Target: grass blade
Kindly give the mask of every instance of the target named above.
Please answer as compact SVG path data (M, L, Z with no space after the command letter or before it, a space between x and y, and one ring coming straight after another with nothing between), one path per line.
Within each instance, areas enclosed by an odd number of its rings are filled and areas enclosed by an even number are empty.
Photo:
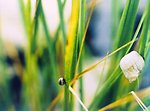
M89 15L87 23L84 34L82 38L81 44L80 47L78 59L75 72L76 74L78 72L79 62L80 64L80 59L82 52L83 47L86 35L87 30L89 25L92 14L93 11L95 6L96 1L94 1L96 0L92 1L91 5L91 9Z
M139 50L140 54L145 58L146 57L146 53L148 52L146 52L147 48L146 50L147 47L146 46L148 43L149 42L148 37L148 32L150 25L150 1L148 0L147 1L147 6L145 10L146 15L142 30L141 35L139 41L140 42L139 45L140 45Z
M75 61L74 55L75 55L74 51L76 50L77 42L77 35L76 37L78 23L79 17L79 0L73 0L72 3L72 11L70 20L69 24L69 28L68 37L66 48L65 59L65 72L64 76L66 81L65 92L65 104L64 111L68 111L72 108L69 108L68 103L69 105L69 86L70 78L71 78L74 71L73 70L75 67L75 63L72 62Z
M40 3L41 1L40 0L36 2L36 7L34 19L33 21L35 22L33 22L34 28L33 35L31 41L31 53L35 53L36 45L37 38L38 28L38 20L40 13Z
M121 98L118 100L98 110L99 111L104 111L112 109L116 107L118 107L125 104L134 100L134 98L131 94L130 92L128 95L122 98ZM149 96L150 87L146 88L140 91L139 91L135 93L139 96L137 97L143 98Z
M112 29L111 33L112 35L112 39L116 39L115 38L117 34L118 28L120 17L120 13L121 9L120 4L120 0L112 0L112 16L111 14L112 19L111 20L112 24L111 25Z
M47 40L48 48L48 49L50 56L49 55L51 62L51 68L52 66L51 70L52 68L52 73L54 74L56 69L55 68L55 59L53 51L52 47L53 49L53 43L51 38L52 38L50 34L49 35L49 31L45 17L42 5L42 3L40 5L41 11L40 15L41 13L41 18L44 30L46 39ZM56 79L56 78L55 77L55 79Z
M80 0L80 12L78 30L79 45L79 50L80 48L80 44L81 46L82 39L84 32L85 28L86 14L86 0ZM83 98L84 100L83 94L84 96L83 92L84 94L83 89L83 78L82 77L79 81L79 84L80 98L82 102L84 102ZM83 58L82 60L83 56L83 54L82 52L80 61L79 66L79 72L83 71L82 70L82 62ZM80 106L80 111L83 111L83 109L81 105ZM75 73L76 75L76 72Z
M129 41L130 41L133 33L133 29L136 16L138 8L139 0L127 0L124 11L123 12L120 22L120 23L116 39L114 40L116 40L114 44L114 48L116 48L122 45L123 44L124 44Z
M89 71L93 69L103 61L108 58L115 54L124 48L128 46L134 42L136 41L134 40L131 41L117 49L103 58L96 63L87 68L80 73L76 75L72 81L71 80L70 85L74 84L76 81L77 80L81 77L84 76L82 75Z
M60 23L63 37L63 41L65 45L66 43L66 33L64 20L63 11L63 6L61 2L61 0L57 0L59 12L60 19ZM66 0L64 2L65 5L66 1Z

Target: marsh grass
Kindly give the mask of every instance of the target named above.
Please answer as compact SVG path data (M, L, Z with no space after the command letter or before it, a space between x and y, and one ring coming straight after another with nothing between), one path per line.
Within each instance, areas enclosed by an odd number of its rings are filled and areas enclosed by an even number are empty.
M127 0L122 14L120 16L121 8L120 10L121 5L119 0L112 0L112 39L114 40L111 51L104 57L97 62L88 67L84 68L83 65L86 55L86 47L84 47L85 43L86 35L87 31L93 11L96 6L99 2L103 4L103 1L90 0L92 1L88 2L85 0L72 0L72 6L70 18L68 23L65 23L64 18L65 20L64 11L66 1L57 0L58 6L58 10L60 22L53 37L51 34L52 33L48 27L47 21L45 17L46 14L43 9L42 0L36 0L36 4L35 8L34 17L31 16L31 1L24 2L24 0L18 0L21 11L23 24L26 36L27 43L25 49L25 62L24 73L22 79L22 91L21 98L22 102L19 110L23 110L42 111L44 110L53 111L56 109L66 111L72 111L75 109L74 102L76 98L69 90L69 87L76 92L77 89L80 93L79 97L84 104L84 99L85 93L83 89L86 84L83 84L83 77L86 77L87 72L95 69L101 62L106 61L106 59L110 59L110 62L107 64L109 67L105 74L106 76L101 85L99 84L96 92L88 108L91 111L105 111L109 109L116 111L124 110L129 111L134 110L132 106L134 98L130 93L131 91L135 91L140 98L149 97L149 87L145 89L139 90L138 84L137 80L130 84L123 75L123 74L119 66L120 59L127 54L132 50L138 51L144 58L147 66L148 59L150 56L149 51L150 29L150 0L148 0L146 5L141 19L135 32L133 31L140 1L141 0ZM3 93L3 100L7 100L6 105L9 110L9 106L15 106L9 100L10 95L7 93L9 92L7 84L8 80L4 70L7 65L2 63L5 63L5 55L2 53L0 53L0 71L3 71L3 75L0 76L0 86L2 86L3 91L0 91L0 94ZM65 86L59 86L57 81L59 77L63 77L66 81ZM44 42L40 41L40 44L38 41L40 37L39 30L43 29L42 30L43 35L41 37ZM139 83L141 82L144 70L139 78ZM76 81L80 81L78 89L76 85ZM81 105L80 111L84 110ZM2 42L0 46L2 52ZM65 28L68 26L68 30ZM16 106L14 109L17 110Z

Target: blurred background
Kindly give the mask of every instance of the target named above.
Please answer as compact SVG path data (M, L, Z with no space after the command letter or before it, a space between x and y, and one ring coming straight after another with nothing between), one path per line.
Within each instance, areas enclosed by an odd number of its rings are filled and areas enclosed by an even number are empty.
M25 104L27 100L22 96L23 81L22 78L25 72L26 57L25 52L28 44L23 22L21 9L19 5L19 0L0 0L0 110L3 111L27 110ZM111 27L112 23L112 0L104 0L97 4L95 9L94 9L88 29L86 37L85 45L86 53L88 54L87 58L83 62L83 67L85 68L96 62L106 55L112 50L112 45L114 41L112 36L113 30ZM36 51L37 61L37 66L39 66L35 68L40 68L39 78L37 78L37 81L40 81L41 85L36 87L43 87L38 90L44 90L38 95L42 95L42 101L44 105L40 106L46 109L50 103L58 93L59 86L54 84L52 78L50 74L51 72L49 68L48 49L45 41L42 37L44 33L43 33L41 24L39 24L39 32L38 30L39 38L37 41L37 47ZM57 1L55 0L42 0L43 8L45 16L49 30L51 36L54 37L60 22ZM99 79L100 73L103 69L104 62L98 67L91 71L84 77L83 76L85 86L84 87L84 95L85 103L88 107L95 93ZM149 71L150 67L150 62L146 67L142 81L139 88L144 88L150 86L150 82L149 79L150 75ZM64 20L66 24L67 24L71 13L71 8L72 4L71 0L67 0L65 5L64 12ZM144 10L146 4L146 0L141 0L138 12L136 19L135 30L139 22ZM33 18L35 12L36 0L31 0L31 18ZM120 3L120 18L124 7L126 0L118 0ZM56 80L57 81L61 74L58 71ZM78 111L79 106L76 102L75 108L76 106L76 111ZM24 0L25 4L28 1ZM54 50L55 48L58 46L54 46ZM107 67L103 70L107 70ZM32 91L38 91L37 89ZM66 28L68 29L67 25Z

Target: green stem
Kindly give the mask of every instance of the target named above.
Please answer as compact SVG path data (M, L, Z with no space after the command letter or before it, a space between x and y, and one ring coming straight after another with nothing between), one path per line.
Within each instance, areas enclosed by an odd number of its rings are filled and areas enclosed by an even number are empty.
M83 82L83 78L80 78L79 82L79 86L80 98L83 103L84 101L84 93ZM82 69L82 64L80 62L79 66L79 70L81 73ZM80 111L83 111L83 108L80 104ZM81 60L82 62L82 59Z
M102 103L102 102L104 98L103 98L106 93L107 95L107 93L114 84L118 79L121 75L121 72L119 68L119 64L117 64L117 66L110 76L108 78L104 83L100 89L99 90L97 95L96 95L91 103L90 108L89 106L89 110L93 110L94 111L98 109L98 104L101 103ZM128 49L130 48L129 46ZM132 41L134 41L133 39ZM118 48L117 50L119 50ZM127 54L127 51L126 52ZM97 99L98 98L100 99Z
M63 7L65 6L66 0L65 0L63 5L62 6L61 0L57 0L59 13L60 19L60 27L62 31L63 40L64 46L64 52L65 54L65 50L66 38L66 33L64 19L63 14L63 10L64 12ZM67 84L65 87L65 91L64 95L65 93L64 97L65 95L64 107L64 111L69 111L69 88ZM63 71L62 73L64 73Z
M79 40L79 47L80 47L82 40L83 35L84 33L85 27L85 23L86 9L86 0L80 0L80 9L79 24L78 32ZM79 82L79 86L80 98L83 103L84 101L84 99L83 92L84 94L83 89L83 78L80 78ZM82 72L82 64L83 54L81 54L81 56L79 64L79 72ZM83 111L83 109L81 105L80 107L80 111Z
M34 24L33 31L33 35L31 39L31 53L35 53L36 47L37 36L38 30L38 25L39 27L38 23L38 19L40 14L40 3L41 1L40 0L36 2L36 9L34 19L33 26Z
M51 38L52 38L50 34L49 33L48 27L46 21L43 9L42 4L42 2L40 6L41 7L41 11L40 15L41 13L41 18L43 26L45 33L46 37L45 35L47 41L48 47L48 49L50 56L49 56L51 61L51 65L52 69L51 67L52 73L53 75L55 71L55 59L53 51L52 47L53 49L52 44L53 46L52 42Z
M64 98L65 96L64 101L65 99L64 104L64 111L69 111L69 86L67 85L66 84L65 89Z
M62 31L63 39L64 44L66 44L66 33L64 20L63 13L64 9L63 11L63 3L62 5L61 0L57 0L59 13L60 19L60 23ZM64 4L66 3L65 1Z
M111 23L113 24L111 24L112 30L112 34L111 32L112 36L112 40L113 39L116 37L119 23L120 15L119 17L121 7L120 6L120 0L112 0L112 19Z
M141 55L145 58L147 54L147 49L146 45L148 44L149 40L148 36L148 32L150 25L149 26L150 22L150 0L147 0L147 5L145 11L146 15L143 26L140 38L139 42L140 42L139 46L140 44L140 48L139 51Z
M134 24L136 16L138 10L139 0L127 0L126 3L125 8L122 15L118 29L117 35L114 43L113 49L117 49L116 48L121 46L127 42L131 40L133 32ZM125 51L126 53L126 50L125 50L121 52L123 53L122 54L124 54ZM119 56L118 54L117 56Z
M144 13L139 23L135 33L133 37L133 40L136 40L138 36L139 32L141 28L145 17L145 13ZM133 42L129 47L126 53L126 54L130 52L128 51L130 51L133 44Z
M66 35L65 26L63 14L64 10L63 11L63 6L61 2L61 0L57 0L59 13L60 19L60 24L62 32L64 47L63 48L64 52L63 53L65 54L66 38ZM69 88L67 84L65 87L65 93L64 97L65 95L64 107L64 111L69 111ZM65 3L67 1L64 1L64 5ZM64 60L65 62L65 58L64 56ZM64 73L63 71L62 73Z
M109 90L110 88L121 75L120 69L119 71L118 68L119 70L119 65L118 65L115 70L114 72L103 85L100 89L100 90L98 94L98 95L95 96L89 108L89 110L94 111L96 111L98 108L98 104L101 103L104 96Z
M41 85L39 79L37 64L37 58L34 53L32 53L33 46L35 49L36 41L34 41L34 44L31 43L33 43L32 40L36 40L35 38L37 38L38 25L39 11L39 5L41 1L39 0L37 0L36 3L36 9L34 19L31 23L30 7L31 7L30 1L28 1L27 8L27 19L28 23L27 25L28 29L27 34L28 40L27 45L28 43L27 48L25 53L26 59L26 74L24 76L24 89L23 93L25 94L25 99L28 106L30 106L29 101L30 99L31 103L31 110L41 110L40 98L41 96L40 97L41 89L40 91L41 86L39 85Z

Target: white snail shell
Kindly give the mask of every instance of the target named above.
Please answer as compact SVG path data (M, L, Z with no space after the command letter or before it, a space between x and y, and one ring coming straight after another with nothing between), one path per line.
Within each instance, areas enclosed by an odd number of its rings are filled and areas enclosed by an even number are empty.
M120 62L120 66L125 76L129 81L130 83L136 80L139 75L139 74L142 70L144 66L145 62L144 64L144 60L141 55L140 55L135 51L133 51L123 57Z

